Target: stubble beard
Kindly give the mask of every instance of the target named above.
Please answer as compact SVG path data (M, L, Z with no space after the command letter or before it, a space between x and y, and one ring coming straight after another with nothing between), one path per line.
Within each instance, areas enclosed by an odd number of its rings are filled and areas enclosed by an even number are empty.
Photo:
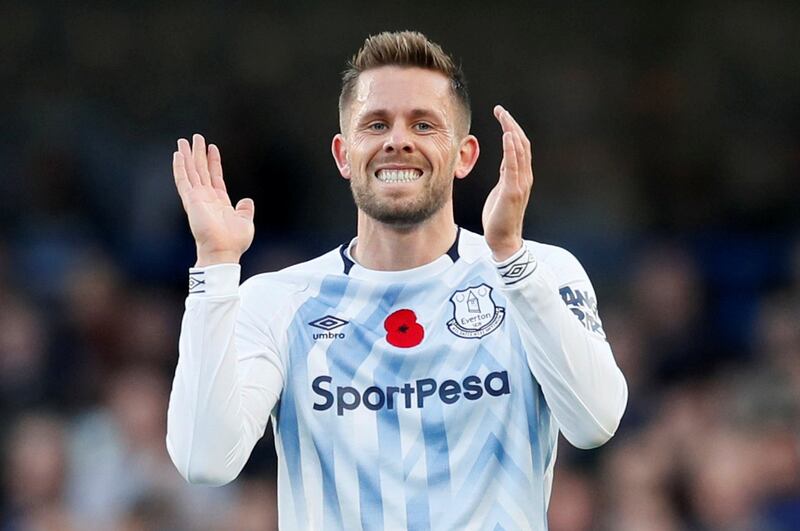
M394 200L390 198L382 198L377 195L370 176L359 179L350 179L351 189L356 206L368 216L378 222L398 228L409 228L420 224L426 221L439 211L447 202L452 192L452 188L446 181L436 182L433 176L428 177L425 187L414 197L406 199Z

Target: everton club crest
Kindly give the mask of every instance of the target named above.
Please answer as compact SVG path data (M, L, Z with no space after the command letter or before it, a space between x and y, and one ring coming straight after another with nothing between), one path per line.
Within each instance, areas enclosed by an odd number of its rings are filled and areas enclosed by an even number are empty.
M447 322L448 329L456 336L464 338L482 338L499 327L505 317L505 308L497 306L491 296L493 288L483 283L482 284L457 291L451 296L450 300L454 307L453 319Z

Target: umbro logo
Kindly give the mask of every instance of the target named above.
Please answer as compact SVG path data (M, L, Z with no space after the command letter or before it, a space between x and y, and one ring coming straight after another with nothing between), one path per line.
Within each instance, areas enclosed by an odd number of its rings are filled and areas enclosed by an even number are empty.
M310 322L308 324L314 327L328 331L336 329L348 324L348 321L329 315L323 317Z
M204 271L196 271L194 272L190 272L189 281L189 294L201 293L205 293L205 286Z
M323 317L310 322L308 324L313 327L324 330L324 332L313 333L312 337L316 340L321 339L344 339L346 335L342 332L333 331L348 324L348 321L329 315Z

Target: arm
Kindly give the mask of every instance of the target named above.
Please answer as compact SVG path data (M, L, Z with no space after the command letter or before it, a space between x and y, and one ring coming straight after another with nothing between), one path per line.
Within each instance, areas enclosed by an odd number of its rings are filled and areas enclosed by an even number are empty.
M506 287L505 293L509 302L509 310L519 328L531 371L541 386L545 398L566 438L576 447L589 448L601 445L614 434L627 402L627 388L624 378L615 363L609 346L605 339L587 330L562 301L558 291L562 286L552 269L532 254L522 240L523 221L534 179L532 164L531 144L522 129L506 110L497 105L494 112L503 129L503 157L498 184L490 193L483 211L483 221L485 237ZM568 271L575 286L594 297L594 293L583 269L569 253L559 266L559 272Z
M627 402L627 384L615 362L609 345L605 338L596 309L596 298L591 284L582 267L572 255L562 250L554 257L560 263L552 264L547 260L536 259L527 245L506 261L496 265L507 287L502 290L508 301L509 313L518 327L530 369L541 387L547 403L567 440L576 447L587 449L602 445L615 434Z
M204 139L195 134L193 150L183 138L173 160L174 178L198 247L197 268L190 270L190 293L187 299L179 344L179 357L168 409L167 449L175 465L184 478L193 483L224 484L234 479L245 464L253 447L264 431L269 415L281 391L283 380L283 369L269 329L240 307L238 259L252 242L252 202L244 199L233 209L224 187L219 152L214 145L209 148L207 160Z

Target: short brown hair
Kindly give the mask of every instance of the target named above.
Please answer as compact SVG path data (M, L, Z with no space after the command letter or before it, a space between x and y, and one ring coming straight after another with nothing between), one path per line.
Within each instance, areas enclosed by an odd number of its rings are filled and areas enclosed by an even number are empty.
M465 78L461 68L439 45L431 41L422 33L411 31L401 31L399 32L385 32L369 36L359 50L351 59L342 75L342 85L339 101L339 111L341 116L346 106L350 103L359 75L367 70L384 66L395 66L418 67L443 73L450 81L453 93L457 102L462 108L465 119L466 131L470 130L471 108Z

